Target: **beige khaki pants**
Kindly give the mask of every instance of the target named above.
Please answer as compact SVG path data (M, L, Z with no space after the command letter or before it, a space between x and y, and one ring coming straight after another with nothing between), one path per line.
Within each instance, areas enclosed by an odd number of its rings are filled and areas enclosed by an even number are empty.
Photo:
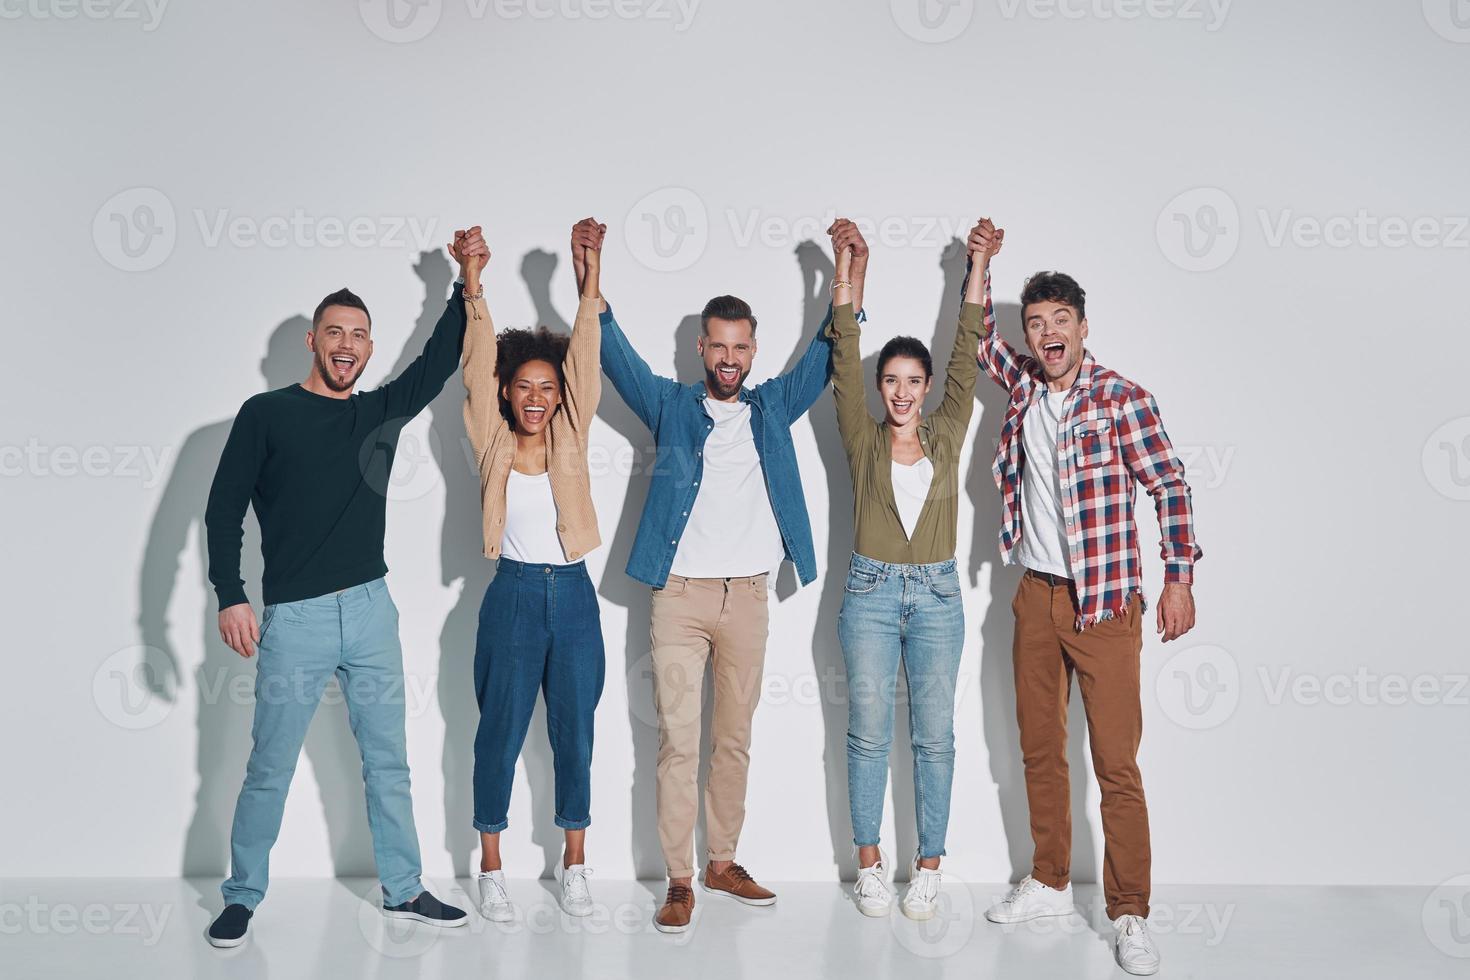
M670 879L693 877L693 837L698 814L698 771L701 744L703 679L708 664L713 672L712 752L705 795L709 860L733 860L744 818L752 718L761 690L768 624L767 575L732 578L687 578L671 574L664 588L652 592L651 641L655 699L660 735L657 769L657 809L660 840Z

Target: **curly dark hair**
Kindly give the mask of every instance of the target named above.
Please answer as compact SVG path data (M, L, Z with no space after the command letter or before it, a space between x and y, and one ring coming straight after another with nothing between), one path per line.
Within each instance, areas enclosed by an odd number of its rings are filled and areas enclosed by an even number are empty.
M533 328L517 328L501 331L497 336L497 357L496 372L501 384L501 390L498 394L499 407L502 415L513 430L515 422L509 402L504 396L504 389L514 378L517 371L527 362L539 360L554 366L561 391L565 393L565 379L563 365L570 338L552 331L546 325Z
M1077 320L1085 319L1085 292L1074 278L1064 273L1053 271L1043 271L1035 274L1025 282L1021 296L1023 314L1028 305L1043 302L1053 302L1072 307L1076 312Z

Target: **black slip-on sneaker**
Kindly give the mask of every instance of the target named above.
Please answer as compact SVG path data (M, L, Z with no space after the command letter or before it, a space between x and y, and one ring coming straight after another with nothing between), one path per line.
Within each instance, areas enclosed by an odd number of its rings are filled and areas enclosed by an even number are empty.
M229 904L207 929L206 938L210 944L219 948L230 948L240 946L246 939L250 920L253 915L253 911L240 904Z
M442 903L425 890L411 901L395 906L384 906L384 914L389 917L415 920L432 926L449 928L463 926L468 921L466 913L462 909Z

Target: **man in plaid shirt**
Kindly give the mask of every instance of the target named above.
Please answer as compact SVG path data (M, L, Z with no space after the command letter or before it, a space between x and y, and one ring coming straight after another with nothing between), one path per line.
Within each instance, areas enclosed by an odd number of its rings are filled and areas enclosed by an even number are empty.
M992 472L1002 493L1000 548L1004 561L1027 567L1012 605L1016 620L1013 653L1018 718L1035 852L1032 872L986 914L994 922L1016 922L1074 911L1069 879L1071 838L1066 719L1072 674L1078 674L1099 786L1105 842L1104 889L1109 917L1116 922L1115 956L1126 972L1156 973L1160 957L1146 929L1150 886L1150 850L1147 811L1136 757L1141 735L1140 664L1144 599L1133 503L1135 479L1154 500L1162 533L1165 585L1156 614L1157 629L1167 643L1194 627L1193 566L1203 553L1195 541L1189 487L1163 427L1155 400L1143 388L1098 364L1082 344L1088 334L1084 290L1067 274L1043 271L1026 282L1021 298L1027 355L1002 339L989 312L977 360L986 372L1010 394Z

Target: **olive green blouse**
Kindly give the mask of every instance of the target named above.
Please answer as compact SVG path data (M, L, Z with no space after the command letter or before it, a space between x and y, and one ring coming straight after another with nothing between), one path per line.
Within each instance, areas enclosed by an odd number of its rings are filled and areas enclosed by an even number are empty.
M892 563L925 564L945 561L955 557L959 495L959 460L973 410L973 393L978 374L977 354L985 310L981 304L963 303L954 348L946 371L942 403L936 411L922 418L918 434L924 452L933 465L934 476L911 539L904 531L892 486L891 437L885 422L874 419L867 410L859 341L861 332L851 303L836 307L826 333L833 342L833 389L840 432L849 462L854 491L855 552L873 560Z

